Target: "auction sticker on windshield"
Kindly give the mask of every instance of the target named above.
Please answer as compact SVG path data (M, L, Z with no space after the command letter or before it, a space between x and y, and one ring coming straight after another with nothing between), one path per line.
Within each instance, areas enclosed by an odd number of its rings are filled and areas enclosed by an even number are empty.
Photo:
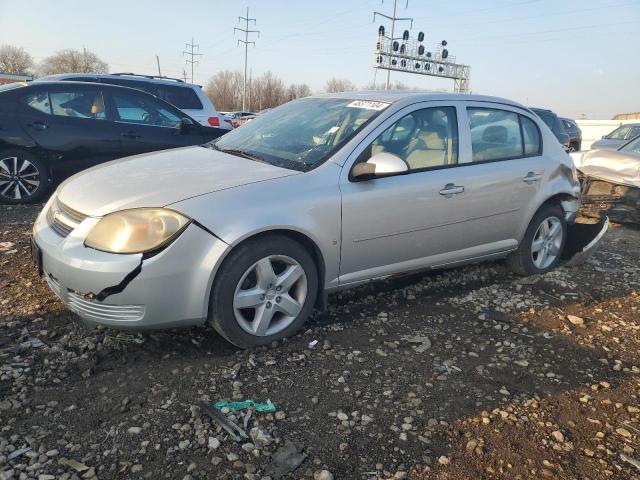
M372 110L382 110L391 104L384 102L371 101L361 100L356 100L345 106L353 108L358 108Z

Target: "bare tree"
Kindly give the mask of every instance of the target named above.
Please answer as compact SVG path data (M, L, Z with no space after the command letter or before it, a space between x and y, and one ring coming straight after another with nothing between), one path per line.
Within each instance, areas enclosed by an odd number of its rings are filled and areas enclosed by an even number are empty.
M400 81L396 81L395 84L390 84L390 89L395 90L417 90L417 88L408 85ZM364 87L365 90L384 90L385 88L384 82L379 82L375 84L371 83L366 85Z
M286 86L282 79L276 76L271 72L267 72L262 75L252 79L249 92L249 110L259 111L268 108L272 108L291 100L311 95L311 88L306 84L294 84ZM242 109L243 77L242 72L226 70L219 72L210 79L205 87L205 92L219 111L236 111Z
M242 85L243 79L241 71L234 71L227 70L219 72L210 79L205 87L205 92L213 102L217 109L224 111L234 111L241 108L242 100Z
M348 79L339 79L334 77L326 82L325 87L325 91L328 93L332 93L350 91L356 90L356 85Z
M44 59L40 67L41 72L46 75L64 73L108 73L108 64L103 61L95 54L89 51L80 51L72 49L67 49L56 52L55 54Z
M31 70L34 64L31 55L22 48L9 45L0 46L0 72L15 74L25 73Z

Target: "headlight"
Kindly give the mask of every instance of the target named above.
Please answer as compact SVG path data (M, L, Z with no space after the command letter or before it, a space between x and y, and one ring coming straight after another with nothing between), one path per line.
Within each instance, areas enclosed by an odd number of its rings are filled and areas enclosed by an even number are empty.
M147 252L158 248L168 243L178 236L189 223L190 219L174 211L161 208L142 208L121 211L109 214L102 218L91 230L85 241L85 246L108 252L126 254Z

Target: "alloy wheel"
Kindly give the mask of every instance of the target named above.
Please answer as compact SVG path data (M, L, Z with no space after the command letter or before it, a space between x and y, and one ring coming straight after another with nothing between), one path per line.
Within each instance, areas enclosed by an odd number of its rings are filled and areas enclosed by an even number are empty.
M26 159L13 156L0 159L0 196L13 201L27 199L33 195L40 185L40 173L37 167L33 163Z
M556 259L560 255L563 238L563 229L561 221L556 217L547 217L540 224L533 238L531 249L531 255L533 263L538 269L543 270L549 267Z
M268 336L276 334L286 329L297 317L301 311L305 302L307 294L307 277L301 264L292 258L282 255L270 255L253 264L242 276L235 290L233 301L233 305L235 317L240 327L248 333L257 336Z

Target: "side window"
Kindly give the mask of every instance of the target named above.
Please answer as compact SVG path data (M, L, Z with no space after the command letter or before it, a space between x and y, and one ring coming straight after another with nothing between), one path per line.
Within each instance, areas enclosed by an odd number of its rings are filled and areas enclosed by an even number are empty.
M119 120L123 122L175 128L180 126L181 122L181 118L163 105L152 98L145 98L140 96L117 92L113 94L113 99Z
M541 144L540 131L534 122L525 116L520 116L520 120L522 124L522 129L524 144L524 155L527 156L537 155L541 154Z
M520 127L519 115L515 113L497 109L477 108L467 108L471 130L472 150L472 161L476 162L509 159L523 156L523 144Z
M23 104L30 108L43 113L50 115L51 113L51 107L48 92L36 92L25 96L22 99Z
M420 110L410 113L393 124L373 141L371 145L371 156L381 152L386 152L394 154L406 161L409 167L410 171L456 164L458 159L458 142L457 121L454 107L434 107Z
M640 127L636 126L632 126L632 128L631 126L628 135L627 133L626 139L632 139L639 135L640 135Z
M195 109L199 110L203 108L203 106L194 90L187 87L165 86L159 85L157 88L157 96L162 99L170 103L180 109Z
M610 139L621 140L622 140L626 138L630 131L631 127L627 126L622 126L615 130L610 134L606 137Z
M103 97L101 91L70 91L68 92L50 92L51 104L53 115L89 119L106 119L105 107Z

